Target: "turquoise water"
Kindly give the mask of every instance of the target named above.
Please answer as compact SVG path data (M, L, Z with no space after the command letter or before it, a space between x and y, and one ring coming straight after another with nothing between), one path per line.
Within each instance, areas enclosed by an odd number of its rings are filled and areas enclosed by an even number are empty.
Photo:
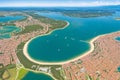
M21 20L25 18L24 16L2 16L4 17L0 17L0 22L5 22L12 21Z
M9 26L0 26L0 39L6 38L10 38L12 33L15 32L19 32L21 29L15 26L11 26L7 25ZM12 21L21 20L25 18L24 16L6 16L4 17L0 17L0 22L2 23L3 22L7 22Z
M37 13L37 14L51 18L59 20L65 20L69 22L70 24L69 26L64 29L61 29L53 31L51 34L43 36L40 36L34 39L29 43L28 48L28 52L30 56L34 59L39 61L50 62L59 62L69 60L78 56L79 56L90 49L90 43L89 45L88 41L100 35L109 33L113 32L118 31L120 30L120 21L118 21L113 18L118 17L119 17L119 12L118 12L112 16L104 17L106 16L101 17L91 18L82 18L68 17L63 15L59 13L52 12L50 13Z
M21 80L53 80L50 76L40 73L28 72L27 75Z
M119 41L120 41L120 37L116 37L115 39Z
M4 26L0 27L0 39L6 38L10 38L13 31L14 32L19 32L21 29L15 26Z
M118 72L120 72L120 66L117 68Z

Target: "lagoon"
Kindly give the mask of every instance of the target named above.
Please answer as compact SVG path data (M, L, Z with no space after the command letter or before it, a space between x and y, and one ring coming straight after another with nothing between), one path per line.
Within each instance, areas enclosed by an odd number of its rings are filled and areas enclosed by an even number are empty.
M79 56L83 54L89 50L90 50L90 46L89 41L96 37L100 35L106 34L118 31L120 30L120 21L115 20L114 17L118 17L116 16L120 13L118 12L111 16L106 16L90 18L82 18L70 17L60 14L62 13L54 12L48 12L50 13L44 12L40 12L36 14L58 20L65 20L69 22L70 24L69 26L63 29L59 29L54 31L51 33L47 35L41 36L35 38L31 41L30 42L27 49L28 51L28 53L32 59L39 61L48 62L61 62L70 60Z
M21 20L25 18L24 16L0 16L0 22L7 22L12 21Z
M117 41L120 41L120 36L119 36L115 38Z
M24 16L1 16L0 19L0 23L3 24L4 24L4 25L1 25L0 28L0 39L9 38L10 38L12 33L15 32L20 32L21 30L21 29L15 26L11 25L5 25L5 24L7 22L14 21L21 20L25 18Z
M22 80L53 80L51 77L42 73L37 73L29 71L26 75Z
M21 31L21 29L15 26L4 26L0 27L0 39L6 38L10 38L13 32L16 33Z

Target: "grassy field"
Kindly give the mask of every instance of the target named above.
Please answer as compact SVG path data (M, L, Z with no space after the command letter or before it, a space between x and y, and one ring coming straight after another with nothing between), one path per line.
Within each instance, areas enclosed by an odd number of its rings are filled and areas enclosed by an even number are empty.
M67 22L65 21L59 20L55 20L47 17L41 16L37 14L36 14L33 12L29 13L26 13L29 15L36 19L37 19L44 23L52 25L49 27L49 31L53 30L57 28L62 28L67 25Z
M16 52L19 59L22 64L27 68L31 68L32 65L36 65L36 64L30 61L24 56L23 52L23 48L25 44L26 43L20 43L22 44L18 45Z
M56 70L57 67L53 66L55 67L51 67L51 69L52 75L56 77L56 79L63 80L64 80L64 75L63 77L60 71Z
M10 72L11 72L11 69L16 68L16 65L14 64L10 64L4 67L4 65L0 70L0 78L3 79L5 78L6 79L10 78L12 76Z
M44 28L42 26L38 25L29 25L31 26L27 26L23 29L22 30L21 32L17 33L17 35L28 33L35 31L42 30Z
M4 72L3 77L6 78L8 77L9 80L15 80L17 72L17 69L15 68L11 68L13 69L9 69Z
M17 80L22 80L22 79L28 72L28 70L21 68L18 75Z

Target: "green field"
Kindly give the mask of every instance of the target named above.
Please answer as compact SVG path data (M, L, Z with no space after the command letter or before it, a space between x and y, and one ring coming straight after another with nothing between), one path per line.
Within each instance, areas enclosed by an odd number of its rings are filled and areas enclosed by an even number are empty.
M44 28L42 26L38 25L29 25L31 26L27 26L23 29L22 30L21 32L17 33L17 35L29 33L35 31L42 30Z
M17 77L17 80L22 80L22 79L28 72L28 70L21 68Z

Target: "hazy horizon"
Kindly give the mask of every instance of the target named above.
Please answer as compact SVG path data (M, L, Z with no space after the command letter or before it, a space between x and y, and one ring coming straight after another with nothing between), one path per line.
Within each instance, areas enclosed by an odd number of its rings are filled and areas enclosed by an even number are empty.
M0 7L87 7L102 6L116 5L120 5L120 0L104 0L106 1L102 0L60 0L62 1L54 0L44 0L38 1L40 0L33 0L35 1L31 0L25 0L27 1L21 0L3 0L5 1L0 1Z

